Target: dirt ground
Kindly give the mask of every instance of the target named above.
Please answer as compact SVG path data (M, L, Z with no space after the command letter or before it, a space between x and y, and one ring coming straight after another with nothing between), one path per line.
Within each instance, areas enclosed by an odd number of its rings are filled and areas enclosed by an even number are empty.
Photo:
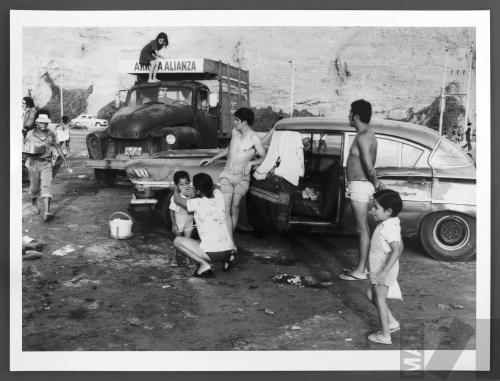
M407 248L401 260L400 283L405 301L390 304L402 325L401 332L393 334L393 346L382 346L368 342L366 336L379 328L376 310L365 297L367 282L340 281L336 277L343 267L356 262L356 238L341 236L297 234L286 236L264 236L252 233L238 233L235 238L241 250L234 269L228 273L217 272L215 278L201 279L191 277L194 267L176 267L170 235L159 221L135 221L132 239L117 240L110 237L108 218L115 211L126 211L133 189L124 179L112 188L98 188L90 169L85 168L84 132L76 132L72 138L72 153L69 160L73 174L61 169L54 181L53 210L56 216L49 224L30 212L27 187L23 186L23 234L45 243L42 258L23 261L23 351L76 351L215 350L317 350L394 349L407 348L423 340L426 349L475 349L475 262L451 263L439 262L428 257L417 243L411 240L405 242ZM301 287L273 282L272 277L283 273L310 276L325 282L324 287ZM51 253L69 244L80 245L80 249L64 256L56 256Z

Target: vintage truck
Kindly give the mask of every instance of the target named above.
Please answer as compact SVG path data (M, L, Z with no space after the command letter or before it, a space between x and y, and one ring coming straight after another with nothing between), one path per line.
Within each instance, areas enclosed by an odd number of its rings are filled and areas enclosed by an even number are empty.
M165 153L186 149L214 149L226 146L231 137L232 123L231 115L238 107L249 107L250 102L249 79L249 72L222 62L204 58L193 59L169 59L160 62L157 76L160 81L153 83L147 82L148 68L140 65L137 61L119 60L119 71L135 75L137 80L132 88L128 90L124 104L112 117L106 130L93 132L87 135L86 141L90 160L86 161L86 166L93 168L97 180L103 186L110 186L114 184L117 174L125 174L125 166L130 160L159 158Z
M377 137L378 147L376 166L378 177L387 188L398 191L403 201L403 211L399 214L403 237L418 237L427 253L434 258L449 261L463 261L476 254L476 171L473 161L455 145L429 128L409 123L374 119L370 123ZM346 169L347 157L356 132L347 119L311 118L286 118L276 123L275 130L299 134L303 144L304 174L296 187L273 174L262 180L251 179L250 188L246 198L248 221L254 229L272 233L281 233L300 230L304 231L355 233L350 199L346 197ZM157 160L137 160L129 163L126 168L127 174L134 186L134 193L130 205L133 210L158 208L168 224L168 202L173 186L173 174L178 170L186 170L191 176L200 172L209 173L216 183L225 161L220 160L207 167L199 167L201 158L213 156L218 150L192 150L167 153ZM277 137L275 132L270 143Z

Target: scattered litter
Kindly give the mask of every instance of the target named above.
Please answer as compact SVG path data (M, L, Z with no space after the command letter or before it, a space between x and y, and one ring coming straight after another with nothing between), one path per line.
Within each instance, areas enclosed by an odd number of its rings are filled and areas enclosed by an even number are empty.
M340 310L337 312L340 314L344 313Z
M274 315L274 312L273 311L266 308L265 310L264 308L264 311L265 313L270 315Z
M187 318L195 318L198 317L189 311L183 311L184 316Z
M96 302L94 302L90 304L87 308L90 310L95 310L99 308L99 304Z
M162 289L170 288L173 287L167 284L163 285L162 284Z
M26 235L27 236L23 236L22 238L22 242L23 244L27 244L34 241L34 239Z
M84 247L85 246L79 245L70 244L53 252L52 254L56 256L64 256L75 251L80 249Z
M346 338L345 341L350 342L352 341L352 338Z
M290 329L295 330L301 330L301 327L297 325L294 325L290 327Z
M27 250L25 255L23 257L24 260L33 260L42 258L42 253L34 250Z
M175 327L175 324L170 322L166 322L168 323L162 323L161 325L162 329L171 329Z
M441 303L437 305L438 307L439 308L444 309L448 309L449 307L448 305L442 304Z
M155 327L149 326L143 326L144 329L150 331L152 331L154 328Z
M451 306L455 309L464 309L464 306L456 304L457 305L453 305Z
M97 285L101 282L97 280L92 280L88 279L88 275L86 273L82 273L68 281L62 282L62 285L66 287L80 287L89 284Z
M135 317L131 318L128 318L126 319L129 324L133 326L141 326L142 322L139 318Z
M332 286L333 282L320 282L311 276L291 275L285 273L277 275L272 278L273 282L283 284L287 284L296 286L302 288L306 287L321 288Z

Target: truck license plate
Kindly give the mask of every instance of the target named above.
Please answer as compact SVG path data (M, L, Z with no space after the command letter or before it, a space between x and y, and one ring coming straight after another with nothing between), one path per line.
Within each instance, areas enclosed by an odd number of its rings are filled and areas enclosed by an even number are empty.
M128 155L133 156L137 156L141 155L142 151L142 147L126 147L125 150L125 154Z

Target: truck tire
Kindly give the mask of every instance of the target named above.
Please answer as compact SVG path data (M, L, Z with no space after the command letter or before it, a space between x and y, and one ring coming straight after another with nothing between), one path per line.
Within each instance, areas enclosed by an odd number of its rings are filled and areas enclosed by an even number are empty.
M420 228L420 240L422 245L428 254L435 259L451 262L461 261L465 261L476 254L476 220L473 218L464 214L449 211L433 213L425 217Z
M161 213L161 217L164 224L169 231L171 230L172 223L170 217L170 208L169 210L170 203L170 199L172 194L169 190L163 197L162 199L162 203L160 209Z
M111 187L115 184L118 171L114 170L102 169L94 169L94 174L99 186L104 188L105 187Z

